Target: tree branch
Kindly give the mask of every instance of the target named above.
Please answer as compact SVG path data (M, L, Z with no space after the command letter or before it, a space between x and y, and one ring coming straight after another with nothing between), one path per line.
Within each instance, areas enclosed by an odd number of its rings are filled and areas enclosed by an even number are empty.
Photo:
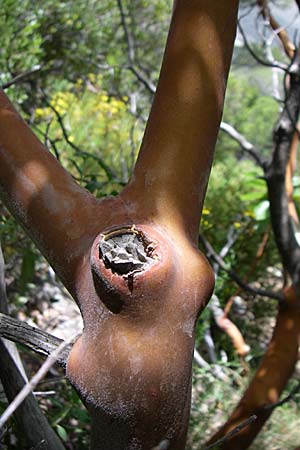
M204 449L205 450L210 450L213 448L219 447L219 445L225 442L232 437L238 433L257 419L257 415L251 415L250 417L242 422L232 430L229 432L224 436Z
M26 437L26 448L36 447L38 445L41 450L64 450L64 447L45 417L40 408L36 399L32 393L31 393L15 412L15 416L17 423L19 432ZM1 357L0 374L1 380L5 388L5 392L9 401L12 401L18 393L26 384L23 377L17 368L11 356L2 341L0 339L0 349ZM1 422L0 429L5 425Z
M56 348L62 344L62 340L46 332L31 326L24 322L19 321L4 314L0 313L0 336L24 346L44 356L50 355ZM66 363L70 350L71 352L72 345L68 345L60 354L57 362L64 367Z
M295 51L295 46L290 40L285 28L280 26L272 15L270 10L268 6L268 0L257 0L257 4L261 9L261 14L265 20L267 19L271 28L273 31L275 36L278 36L279 40L280 40L285 53L291 59L293 58Z
M298 358L298 354L300 330L300 314L298 305L299 301L296 291L291 287L284 290L284 297L285 301L279 304L276 322L272 337L267 350L261 361L258 369L240 401L225 423L215 435L209 439L208 445L214 443L227 434L232 429L249 417L254 414L257 416L257 420L246 427L244 431L226 440L220 445L220 449L225 450L231 450L234 448L248 448L259 432L266 421L272 413L272 405L277 404L279 398L288 380L293 372Z
M48 99L45 93L43 92L44 99L48 107L54 112L63 134L63 136L68 145L74 150L75 150L78 155L91 158L98 162L100 166L105 172L109 180L112 181L119 182L115 173L104 161L103 159L98 156L94 155L82 150L75 144L70 140L68 133L64 124L63 118L56 108L54 107Z
M226 272L237 284L245 290L255 295L259 295L274 299L278 301L283 301L284 297L281 294L266 290L251 287L251 286L243 281L235 272L228 268L226 264L222 258L217 254L211 245L202 234L199 234L200 241L206 250L208 258L210 257L219 264L220 268Z
M131 181L121 195L129 195L131 191L139 192L139 196L156 217L161 217L166 221L176 222L187 229L193 240L197 240L199 220L220 122L225 88L236 29L237 0L222 2L205 3L206 14L203 14L204 6L202 2L192 0L187 2L179 0L175 2L168 38L158 85L138 158ZM202 25L199 34L199 21L201 17ZM212 45L207 46L208 40Z
M117 0L119 10L121 18L121 22L124 32L127 45L128 52L129 68L136 77L147 89L151 94L155 93L156 89L155 85L145 75L137 66L136 61L134 42L132 35L130 32L128 27L124 10L122 0Z
M26 438L28 447L39 445L42 450L61 450L65 449L48 422L37 401L33 394L30 392L22 405L15 413L15 417L18 424L18 432L22 432ZM8 402L12 400L27 381L27 377L22 362L15 344L4 339L0 339L0 377ZM6 291L5 287L4 266L4 259L2 253L2 249L0 244L0 301L1 311L7 312L8 310ZM0 430L3 429L3 425L0 418Z
M300 277L300 247L295 235L293 219L289 213L289 201L286 186L286 180L287 168L290 158L294 134L297 132L297 123L299 118L300 108L300 65L299 48L295 53L295 57L290 67L289 72L288 79L285 80L286 96L284 107L277 123L273 135L273 154L270 162L265 168L265 177L268 189L268 195L270 203L270 211L275 240L285 269L289 274L295 286L299 287Z
M37 245L68 289L76 299L75 275L77 267L86 251L97 234L98 228L94 220L97 200L89 193L75 182L71 175L64 170L57 160L40 142L17 112L4 93L0 89L0 193L10 211L24 228Z
M279 407L280 407L289 401L292 400L296 393L297 394L300 390L300 380L297 385L293 388L289 394L282 399L274 403L265 405L264 408L264 409L269 410L273 410Z
M78 336L77 334L66 341L62 341L58 347L49 355L38 371L31 379L28 383L25 384L21 390L14 399L9 405L3 413L0 418L0 430L4 426L11 416L23 402L33 391L41 380L45 377L47 373L50 369L65 351L69 346Z
M241 146L242 150L249 154L261 168L264 168L265 163L261 157L258 151L253 144L248 141L242 134L237 131L234 127L227 123L222 121L220 125L220 129L226 133L233 139Z
M25 80L35 74L40 72L41 70L41 66L37 65L39 66L36 66L32 69L25 72L17 75L9 81L3 84L1 87L4 90L8 88Z
M277 68L282 70L286 72L288 71L288 66L284 64L278 63L280 62L272 63L264 60L257 55L253 50L250 45L248 41L245 33L241 25L240 21L238 21L238 27L241 34L242 35L245 46L253 58L259 63L264 66L268 67Z

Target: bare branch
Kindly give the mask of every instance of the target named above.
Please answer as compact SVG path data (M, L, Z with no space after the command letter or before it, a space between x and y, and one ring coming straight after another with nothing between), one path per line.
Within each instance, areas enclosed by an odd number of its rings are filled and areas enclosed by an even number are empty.
M41 410L37 401L31 392L15 412L15 417L19 431L26 440L26 448L39 448L42 450L64 450L64 446L48 422L46 417ZM0 339L0 351L1 355L0 374L6 395L9 401L13 401L16 396L26 384L25 380L16 366L12 357Z
M239 356L244 357L248 354L250 350L250 346L246 343L241 332L237 326L229 319L227 317L223 309L222 308L218 297L214 294L209 302L208 307L212 313L214 319L218 327L229 336L234 347L236 351ZM239 232L232 227L231 226L227 235L227 241L219 253L220 258L224 259L238 238ZM215 273L215 277L217 278L220 266L215 260L213 265L213 269Z
M194 361L200 368L205 369L205 370L211 372L209 373L218 379L219 379L223 381L228 381L228 378L221 367L216 363L215 363L211 366L200 354L196 348L194 348Z
M1 429L20 405L27 397L30 393L31 394L38 384L40 380L42 380L50 369L53 366L60 356L68 347L78 336L77 332L76 334L69 339L63 342L49 355L36 374L32 378L23 388L15 398L9 405L1 416L0 419L0 429Z
M25 400L21 408L16 413L16 420L19 428L26 437L28 446L38 446L42 441L41 450L63 450L64 448L62 444L51 427L39 406L39 405L32 392ZM0 377L7 398L10 402L22 388L27 381L27 377L19 354L15 344L5 339L0 339ZM2 253L1 244L0 246L0 282L2 285L0 288L0 294L2 298L0 300L1 311L8 312L6 291L5 287L4 268L4 259Z
M271 13L270 9L269 9L267 0L257 0L257 4L261 9L261 13L264 19L267 19L270 27L273 31L274 36L278 36L279 39L287 56L291 59L293 58L295 51L295 45L291 41L284 27L280 26Z
M46 356L50 355L54 351L62 344L62 340L48 333L37 328L35 328L25 323L8 316L0 313L0 336L17 343L23 345L37 353ZM70 344L61 351L57 360L60 365L65 366L69 353L72 347Z
M194 360L199 367L203 369L210 370L210 366L207 362L200 354L196 348L194 348Z
M37 65L32 69L18 75L17 75L9 81L3 84L1 87L4 90L27 79L31 77L33 75L40 72L41 70L41 66Z
M225 132L232 138L241 146L242 150L249 154L261 168L263 168L265 163L264 162L261 157L258 151L252 143L250 142L240 133L232 126L229 124L225 122L221 122L220 127L221 130Z
M238 27L241 34L243 38L245 46L251 55L256 61L262 65L269 67L276 68L280 69L286 72L288 71L288 67L286 64L278 63L280 62L272 63L264 60L257 55L253 50L250 45L248 41L245 33L241 25L240 20L238 23Z
M1 241L0 243L0 313L7 314L8 316L8 302L6 290L5 273L5 263L2 250ZM25 380L27 380L27 376L21 359L17 348L15 344L3 338L3 342L13 361L18 370L20 371ZM0 362L1 360L1 354L0 356Z
M220 302L218 297L214 294L211 299L208 306L212 313L215 321L219 328L228 335L236 352L239 356L244 357L248 354L250 350L250 346L246 343L244 337L239 329L231 320L227 318L224 311L221 307Z
M64 124L63 118L56 108L54 107L48 99L45 93L43 92L44 99L47 105L54 113L61 128L64 138L68 145L76 151L78 155L89 157L97 161L100 166L105 172L109 180L113 180L116 182L118 182L117 176L113 170L105 163L103 159L98 156L94 155L82 150L70 140L68 133Z
M124 32L127 45L128 52L129 68L139 81L142 82L149 92L153 95L156 91L156 87L141 70L141 69L137 67L136 60L134 44L134 41L132 36L127 25L126 18L123 6L122 0L117 0L118 6L120 13L121 18L121 22Z
M205 248L207 253L207 256L210 257L219 264L220 268L226 272L235 282L245 290L255 295L259 295L274 299L278 301L283 301L284 297L281 294L266 290L251 287L251 286L243 281L235 272L228 268L226 264L222 258L217 254L211 245L202 234L199 234L199 239Z
M213 443L207 447L204 448L204 450L210 450L217 447L221 444L225 442L230 438L252 423L257 419L257 415L251 415L249 418L242 422L236 427L224 436Z

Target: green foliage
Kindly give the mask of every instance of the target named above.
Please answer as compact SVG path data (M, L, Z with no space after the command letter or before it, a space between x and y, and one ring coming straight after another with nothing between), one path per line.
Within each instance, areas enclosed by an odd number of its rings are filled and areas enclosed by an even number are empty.
M273 127L277 120L279 109L278 105L274 99L261 93L258 86L254 80L249 80L249 76L238 76L233 73L229 76L223 120L234 127L259 149L262 156L269 156L272 140L272 135ZM221 133L220 138L222 148L232 148L239 149L238 144L233 144L231 139Z
M193 389L191 415L188 437L187 450L197 450L202 447L198 444L202 444L212 436L225 421L240 399L247 385L247 381L240 368L236 367L233 370L224 368L230 381L224 382L217 379L207 371L194 368ZM299 443L300 437L300 421L298 413L299 403L299 395L296 395L293 399L281 407L276 409L262 431L252 445L250 446L250 450L276 450L281 449L290 450L294 450ZM287 387L282 397L288 394L296 383L296 380L292 380Z
M118 193L129 178L136 158L150 106L151 94L132 72L132 65L156 85L172 5L169 0L123 0L125 18L133 44L134 61L129 61L128 46L117 2L112 0L42 0L2 0L0 15L2 43L0 50L0 82L4 84L16 76L40 67L40 70L8 89L9 96L19 107L23 115L41 139L77 181L99 198ZM237 144L221 131L201 222L202 231L218 252L227 241L230 229L238 236L226 258L227 267L238 272L240 278L247 277L258 248L269 228L269 217L266 186L261 172L241 151ZM236 52L235 64L239 64L239 70L230 75L223 120L232 125L257 147L264 157L269 156L273 128L278 116L278 104L266 94L265 85L269 82L265 70L257 69L256 63L243 49ZM221 382L205 371L196 371L194 382L195 391L188 449L198 448L211 431L209 423L219 424L240 397L245 382L242 378L242 370L229 340L222 333L212 329L218 354L225 349L229 361L226 368L234 380L232 384ZM9 291L13 311L20 310L25 311L29 300L28 287L35 282L34 275L40 259L39 253L7 212L0 209L0 236L7 264L7 276L10 280ZM67 446L80 449L88 448L89 419L75 392L63 382L57 389L57 394L42 403L49 416L51 423ZM265 318L274 313L274 306L266 302L255 301L251 303L253 319L237 317L236 322L253 345L251 365L255 366L263 347L257 336L263 335L264 329L256 319ZM252 272L250 281L269 282L266 267L278 265L278 255L271 235L263 256ZM282 449L296 444L299 433L286 444L282 436L282 426L277 418L255 449L272 448L272 432ZM236 285L225 272L220 272L215 289L223 306L236 289ZM202 315L197 328L196 345L201 348L205 328L214 326L211 313L207 308ZM298 425L294 404L279 411L284 426L289 427L292 422ZM299 178L294 177L295 199L300 199ZM262 46L254 42L253 46L262 56ZM255 69L257 75L249 77L249 66Z

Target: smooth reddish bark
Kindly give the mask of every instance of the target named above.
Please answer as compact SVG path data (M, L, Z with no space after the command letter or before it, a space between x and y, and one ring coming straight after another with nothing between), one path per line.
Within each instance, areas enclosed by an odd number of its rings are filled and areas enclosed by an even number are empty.
M92 448L101 450L150 449L164 439L169 439L171 450L184 449L190 404L191 370L196 319L210 297L214 282L211 268L197 249L198 226L222 111L226 84L236 27L238 1L178 0L175 5L159 83L138 160L131 181L119 196L99 201L80 188L34 136L2 93L0 103L0 176L2 193L8 207L28 231L72 294L82 312L84 323L83 335L74 346L67 365L67 374L89 409L92 419ZM112 270L101 253L101 245L111 234L137 236L150 262L142 270L124 273Z
M278 401L283 390L288 380L292 374L296 363L298 359L298 351L300 340L300 310L299 299L293 288L290 288L285 291L285 302L279 306L276 323L271 341L268 348L254 377L238 405L222 428L213 436L207 444L211 444L227 434L238 425L255 413L257 419L239 432L228 439L217 448L224 450L243 450L248 448L251 444L272 412L272 405Z

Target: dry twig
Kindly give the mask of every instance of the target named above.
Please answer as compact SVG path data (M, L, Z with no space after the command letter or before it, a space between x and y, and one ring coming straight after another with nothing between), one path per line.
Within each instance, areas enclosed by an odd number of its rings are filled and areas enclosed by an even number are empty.
M0 419L0 429L2 428L11 416L25 399L37 386L41 379L43 379L49 370L55 363L59 357L59 355L78 337L78 333L69 339L63 342L58 346L54 352L49 355L36 374L32 378L23 388L9 405L1 416Z

